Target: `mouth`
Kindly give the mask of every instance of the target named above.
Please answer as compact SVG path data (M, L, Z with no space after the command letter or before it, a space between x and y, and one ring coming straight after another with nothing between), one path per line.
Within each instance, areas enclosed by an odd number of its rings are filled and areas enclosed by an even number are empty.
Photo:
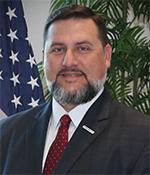
M67 77L73 77L71 78L76 77L85 76L85 75L82 71L78 70L71 69L69 70L61 70L58 74L58 76Z
M83 74L74 72L68 72L60 74L60 76L67 77L76 77L83 76Z

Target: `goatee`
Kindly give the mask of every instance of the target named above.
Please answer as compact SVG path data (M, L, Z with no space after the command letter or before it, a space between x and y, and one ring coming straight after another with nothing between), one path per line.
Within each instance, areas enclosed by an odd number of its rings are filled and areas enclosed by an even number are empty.
M55 82L52 82L47 80L47 84L49 89L52 94L52 95L56 100L56 101L62 105L77 105L81 104L86 103L94 98L98 92L102 89L106 80L106 74L107 76L106 72L102 79L98 80L88 81L87 79L87 84L86 84L79 89L80 90L70 91L72 92L67 91L58 83L57 78Z

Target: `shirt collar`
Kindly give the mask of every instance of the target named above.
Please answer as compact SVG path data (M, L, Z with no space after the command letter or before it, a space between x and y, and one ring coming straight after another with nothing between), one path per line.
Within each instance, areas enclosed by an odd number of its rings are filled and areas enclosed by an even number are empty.
M97 99L102 93L104 89L103 87L92 100L86 103L82 104L79 105L74 108L70 111L69 112L65 111L63 107L54 99L56 98L53 98L52 103L52 107L53 111L52 116L54 118L52 118L54 126L54 128L55 126L56 128L59 123L60 118L65 114L68 114L70 116L71 120L76 127L78 127L79 124L88 110L91 106Z

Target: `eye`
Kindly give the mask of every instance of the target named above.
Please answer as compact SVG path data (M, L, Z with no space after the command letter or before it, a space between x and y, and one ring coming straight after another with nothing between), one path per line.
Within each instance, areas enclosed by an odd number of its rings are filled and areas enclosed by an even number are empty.
M50 52L57 55L57 54L60 55L58 54L63 54L65 52L65 48L63 47L54 47L52 48L51 48Z
M79 46L78 45L77 50L82 53L86 53L90 51L91 50L89 46Z

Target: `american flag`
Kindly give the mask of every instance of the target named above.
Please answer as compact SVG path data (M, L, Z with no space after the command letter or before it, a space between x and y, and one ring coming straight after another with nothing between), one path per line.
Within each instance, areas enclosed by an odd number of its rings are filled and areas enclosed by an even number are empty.
M3 112L8 116L26 109L37 106L44 101L44 97L39 75L36 63L30 43L28 38L28 34L26 22L24 16L23 8L22 4L20 0L0 0L0 107Z

